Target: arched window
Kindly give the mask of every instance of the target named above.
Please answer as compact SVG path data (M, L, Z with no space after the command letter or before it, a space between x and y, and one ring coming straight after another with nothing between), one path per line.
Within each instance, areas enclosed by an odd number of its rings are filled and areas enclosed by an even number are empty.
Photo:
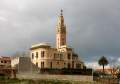
M41 68L44 68L44 62L41 62Z
M36 52L36 58L38 58L38 52Z
M52 62L50 62L50 68L52 68Z
M70 63L68 63L68 69L71 68L70 65Z
M64 68L66 68L66 63L64 63Z
M68 59L71 59L71 53L68 53Z
M72 68L74 68L74 61L72 61Z
M45 52L46 51L41 51L41 58L44 58Z
M32 59L34 59L34 53L32 53Z
M38 67L38 62L36 62L36 66Z

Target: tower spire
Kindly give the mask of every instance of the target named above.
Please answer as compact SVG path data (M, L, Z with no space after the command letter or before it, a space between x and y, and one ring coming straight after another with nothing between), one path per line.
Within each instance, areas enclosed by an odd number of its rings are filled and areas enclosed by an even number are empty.
M59 16L58 17L57 26L56 30L57 28L56 37L56 47L59 48L64 45L66 45L66 27L64 23L64 20L63 11L62 9Z

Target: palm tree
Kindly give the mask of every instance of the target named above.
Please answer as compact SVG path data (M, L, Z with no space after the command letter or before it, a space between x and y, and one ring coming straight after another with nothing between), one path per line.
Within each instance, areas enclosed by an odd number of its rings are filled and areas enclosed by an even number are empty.
M104 71L104 66L108 65L108 59L107 61L106 57L103 56L99 59L98 64L101 66L103 66L103 73Z

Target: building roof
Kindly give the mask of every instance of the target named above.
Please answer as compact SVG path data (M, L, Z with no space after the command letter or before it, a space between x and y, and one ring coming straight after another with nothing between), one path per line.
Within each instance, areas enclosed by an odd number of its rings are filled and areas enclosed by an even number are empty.
M0 56L0 60L5 60L8 61L6 60L10 61L12 59L10 57L2 56Z
M40 44L36 44L32 45L30 49L33 50L33 49L42 48L50 48L51 47L49 43L38 43Z

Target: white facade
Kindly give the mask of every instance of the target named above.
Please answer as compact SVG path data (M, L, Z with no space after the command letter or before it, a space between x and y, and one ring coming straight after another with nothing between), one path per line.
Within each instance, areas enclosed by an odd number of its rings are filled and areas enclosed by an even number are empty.
M57 69L68 68L72 68L76 69L77 68L81 68L81 70L84 66L84 63L83 62L79 60L78 55L74 53L73 49L68 47L67 45L66 38L66 27L64 23L64 18L61 10L61 14L62 15L58 16L58 21L56 29L57 29L56 32L56 46L57 47L53 48L47 43L43 43L32 45L30 49L30 56L32 63L39 67L40 68L48 68Z

